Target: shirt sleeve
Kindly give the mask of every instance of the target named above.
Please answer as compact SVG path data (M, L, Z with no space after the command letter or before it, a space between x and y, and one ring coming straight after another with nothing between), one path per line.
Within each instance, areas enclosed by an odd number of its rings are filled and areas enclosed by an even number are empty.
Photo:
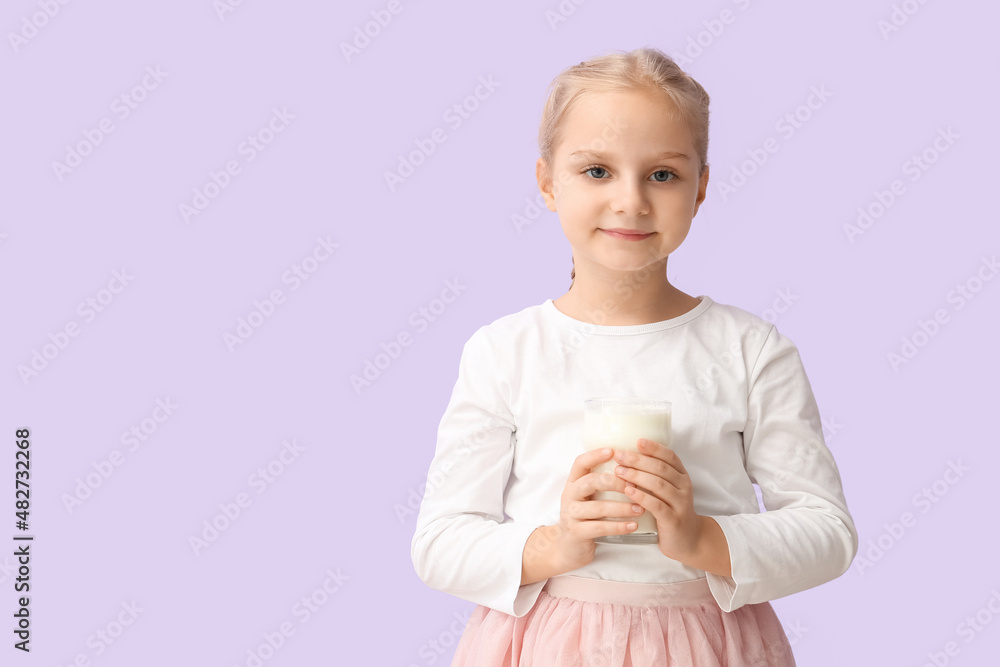
M711 590L722 611L732 611L744 605L767 601L812 588L840 576L848 569L858 550L858 535L844 497L838 467L824 440L820 414L796 346L786 337L780 334L772 324L748 377L747 420L743 433L746 470L751 480L759 485L766 512L713 516L726 535L732 566L732 577L706 573Z
M411 545L411 556L417 575L430 587L469 601L518 617L527 614L541 592L545 580L521 586L522 556L527 539L538 525L505 521L503 498L512 466L516 427L509 406L510 385L484 328L479 328L465 345L461 357L457 382L438 428L436 449L431 463Z

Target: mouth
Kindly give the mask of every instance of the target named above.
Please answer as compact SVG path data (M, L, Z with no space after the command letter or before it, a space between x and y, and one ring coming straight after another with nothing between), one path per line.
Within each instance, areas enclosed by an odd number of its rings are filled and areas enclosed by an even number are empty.
M647 238L653 234L652 232L648 233L643 233L636 230L629 230L620 228L610 229L605 229L601 228L601 231L614 238L616 238L635 241Z

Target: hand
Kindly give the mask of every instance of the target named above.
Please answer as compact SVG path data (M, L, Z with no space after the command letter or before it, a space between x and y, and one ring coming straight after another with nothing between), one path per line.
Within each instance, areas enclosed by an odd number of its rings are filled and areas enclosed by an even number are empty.
M669 558L684 562L692 559L698 552L702 542L703 522L705 518L694 512L693 490L690 478L676 452L660 443L646 439L638 439L639 452L617 450L614 458L620 464L616 470L616 475L628 483L624 493L656 518L659 550Z
M578 456L572 465L561 499L559 529L553 556L567 572L590 563L594 557L596 549L595 537L618 534L630 533L637 527L635 522L603 520L607 517L637 517L643 512L633 510L631 502L608 500L593 500L589 498L597 491L616 491L622 494L626 485L625 481L612 474L592 472L592 468L611 459L614 451L607 448L588 451Z

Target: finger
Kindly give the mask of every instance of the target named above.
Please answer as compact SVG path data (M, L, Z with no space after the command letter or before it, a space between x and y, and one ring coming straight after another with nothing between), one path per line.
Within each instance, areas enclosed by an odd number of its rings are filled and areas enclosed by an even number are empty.
M575 482L570 483L570 497L574 500L583 500L598 491L616 491L620 493L624 491L625 484L624 480L611 473L602 473L590 472Z
M598 537L610 535L624 534L634 532L637 528L637 522L606 520L608 521L594 520L576 523L574 533L580 537L586 539L592 539Z
M644 439L639 439L638 447L640 452L651 455L666 462L682 473L687 473L677 453L671 448L655 441Z
M642 455L650 456L670 464L682 472L686 472L680 458L675 451L668 446L654 440L650 440L646 438L639 438L637 442L635 451Z
M569 475L568 482L574 482L590 472L591 468L612 458L613 452L612 448L605 448L587 451L575 458Z
M639 504L652 513L657 514L664 509L668 509L673 512L682 512L692 501L690 493L676 488L669 484L664 483L661 489L652 489L638 485L626 489L625 495L634 502Z
M669 494L671 495L681 490L681 488L669 480L654 474L632 468L625 467L621 473L616 469L616 476L631 483L636 486L646 490L656 496L663 498Z
M652 489L663 488L662 484L668 484L677 489L683 489L690 485L690 481L686 473L682 473L667 462L629 452L626 456L615 457L622 460L613 469L614 474L637 485Z
M615 453L616 471L618 466L624 466L644 471L671 481L674 485L678 486L682 483L683 473L669 463L661 459L629 451L619 451Z
M633 502L642 506L649 512L658 516L665 508L673 511L677 511L676 504L670 494L666 494L666 497L661 497L645 489L638 487L632 487L632 491L625 493Z
M688 474L678 454L672 449L654 441L639 439L639 452L616 452L616 461L632 467L641 468L665 478L672 480L675 485L680 486L682 479ZM634 461L638 464L634 465L628 461ZM647 465L638 465L640 461ZM672 471L676 471L679 475L674 475Z
M579 521L602 519L609 517L636 518L642 515L645 510L638 503L634 502L607 500L592 500L588 501L580 501L572 503L569 508L570 517Z

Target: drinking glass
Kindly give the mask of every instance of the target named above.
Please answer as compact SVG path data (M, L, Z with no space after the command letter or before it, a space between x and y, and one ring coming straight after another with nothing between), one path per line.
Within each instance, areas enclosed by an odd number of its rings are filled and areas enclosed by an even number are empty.
M631 397L595 397L584 400L584 421L583 438L585 450L590 450L608 447L617 450L638 452L638 439L644 438L669 446L671 437L671 403L665 400ZM658 538L655 517L646 509L637 517L606 517L605 520L620 521L637 521L637 529L629 533L597 537L594 541L607 544L657 544ZM635 502L623 493L601 490L594 493L593 499ZM591 469L595 472L613 474L618 464L614 458Z

